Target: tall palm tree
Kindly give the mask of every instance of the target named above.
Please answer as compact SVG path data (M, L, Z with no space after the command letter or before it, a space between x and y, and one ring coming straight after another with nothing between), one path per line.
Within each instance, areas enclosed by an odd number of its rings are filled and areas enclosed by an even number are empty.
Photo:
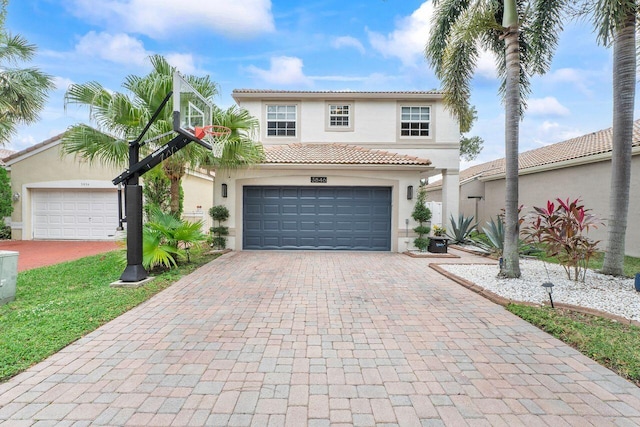
M146 76L127 76L123 84L128 94L109 92L97 82L70 85L65 97L65 102L89 107L94 126L79 124L72 126L65 134L62 144L63 153L77 153L91 161L99 161L106 164L124 167L127 163L129 142L136 138L158 108L167 94L172 88L174 68L160 55L150 56L152 71ZM226 112L215 108L213 121L225 120L232 132L226 143L221 158L215 159L211 152L196 144L189 144L162 163L163 170L170 180L170 212L175 215L179 214L180 183L188 167L224 165L230 167L253 164L262 159L262 147L251 140L258 123L250 118L244 110L230 109ZM150 142L144 145L143 150L149 152L172 139L172 110L166 106L145 136ZM204 97L213 103L213 98L217 93L217 85L208 77L185 76L186 80Z
M611 210L608 226L608 236L602 271L607 274L623 275L625 240L629 204L635 94L637 54L636 45L636 21L639 10L636 0L585 0L586 8L582 11L591 15L599 43L606 46L613 44L613 129L610 202Z
M14 35L4 30L7 0L1 0L0 5L0 145L8 142L15 133L17 125L34 123L38 118L38 114L43 108L48 98L47 94L54 86L52 77L35 68L19 68L18 64L32 59L36 51L36 46L28 43L26 39L19 35Z
M518 246L518 161L519 123L526 108L526 98L530 91L530 79L532 75L543 74L548 71L562 26L562 13L568 0L433 0L436 8L434 22L425 52L443 86L445 103L452 113L459 119L461 130L468 130L473 118L473 111L469 103L471 82L479 54L481 49L493 52L497 61L497 68L502 82L500 90L505 106L505 152L506 174L505 213L505 239L501 275L508 277L520 277Z

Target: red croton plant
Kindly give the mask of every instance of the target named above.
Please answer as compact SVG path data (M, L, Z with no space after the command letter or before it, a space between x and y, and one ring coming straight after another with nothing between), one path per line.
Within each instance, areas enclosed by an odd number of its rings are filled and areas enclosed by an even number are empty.
M546 207L534 207L534 218L530 225L523 229L524 234L530 242L541 244L548 257L556 257L565 270L569 279L584 281L588 264L590 259L596 251L598 241L591 240L585 235L589 230L603 224L599 219L590 213L590 209L585 209L580 198L573 200L556 198L557 205L549 200Z

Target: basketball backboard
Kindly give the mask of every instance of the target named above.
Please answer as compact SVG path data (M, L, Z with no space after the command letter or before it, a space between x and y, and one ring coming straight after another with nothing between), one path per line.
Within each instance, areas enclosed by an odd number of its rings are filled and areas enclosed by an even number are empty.
M188 83L179 72L175 72L173 78L173 125L174 131L181 133L194 138L198 141L202 141L203 135L202 129L212 125L213 105Z

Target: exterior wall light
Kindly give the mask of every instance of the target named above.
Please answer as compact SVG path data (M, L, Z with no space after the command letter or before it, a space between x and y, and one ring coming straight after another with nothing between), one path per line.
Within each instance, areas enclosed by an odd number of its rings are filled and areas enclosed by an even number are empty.
M228 194L228 188L226 183L223 183L221 187L221 191L222 195L223 198L227 198Z
M407 200L412 200L413 198L413 186L411 185L410 184L407 188Z
M14 194L13 192L12 199L15 203L16 202L20 200L20 196L21 197L19 192L15 192Z

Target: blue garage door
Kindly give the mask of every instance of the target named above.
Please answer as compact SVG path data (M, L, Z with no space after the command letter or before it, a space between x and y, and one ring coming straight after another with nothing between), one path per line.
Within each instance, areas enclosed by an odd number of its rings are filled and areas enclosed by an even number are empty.
M389 251L391 247L391 187L310 187L288 186L245 186L243 197L243 249L277 249Z

